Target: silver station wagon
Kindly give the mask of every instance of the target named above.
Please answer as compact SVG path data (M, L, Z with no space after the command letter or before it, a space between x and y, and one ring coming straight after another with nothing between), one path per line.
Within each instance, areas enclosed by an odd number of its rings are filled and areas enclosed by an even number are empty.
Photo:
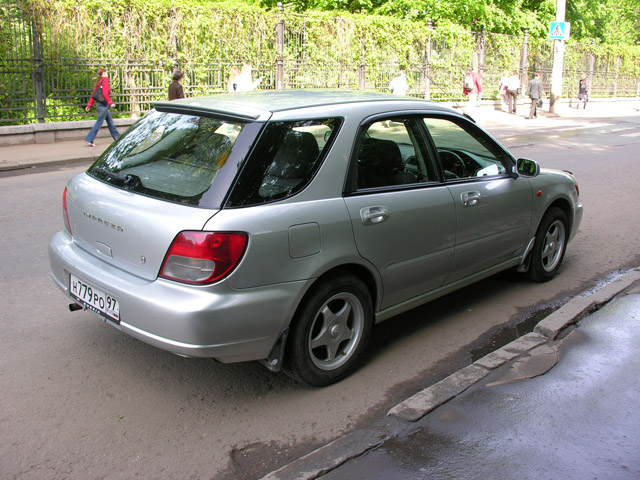
M212 358L221 362L260 361L273 371L283 371L310 385L321 386L336 382L351 373L364 352L374 324L506 269L519 269L535 281L548 281L558 272L568 243L578 229L582 214L577 183L571 173L541 169L536 161L515 158L468 117L439 104L406 97L339 91L287 91L239 93L158 103L86 171L70 180L62 196L64 228L51 239L49 253L53 280L72 301L70 310L89 309L126 334L179 355Z

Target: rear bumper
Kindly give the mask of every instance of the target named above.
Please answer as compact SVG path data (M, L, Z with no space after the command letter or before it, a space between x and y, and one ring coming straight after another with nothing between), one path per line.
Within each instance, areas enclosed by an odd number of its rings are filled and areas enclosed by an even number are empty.
M73 274L89 284L118 299L120 306L120 324L114 326L125 333L157 347L182 356L213 358L224 363L265 359L283 329L289 324L298 301L305 288L306 282L294 282L239 290L231 287L227 281L207 286L191 286L160 279L150 281L127 273L100 260L77 246L66 232L60 232L52 237L49 246L51 274L56 285L69 297L69 273Z

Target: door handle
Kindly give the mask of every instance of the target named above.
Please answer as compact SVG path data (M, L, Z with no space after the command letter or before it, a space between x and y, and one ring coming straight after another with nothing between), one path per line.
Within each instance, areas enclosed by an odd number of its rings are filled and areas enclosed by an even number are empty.
M360 210L360 214L363 225L370 225L380 223L384 221L388 217L389 213L388 208L383 206L375 206L371 207L365 207Z
M475 206L480 202L481 196L480 192L476 191L471 191L467 192L463 192L461 195L461 201L464 206Z

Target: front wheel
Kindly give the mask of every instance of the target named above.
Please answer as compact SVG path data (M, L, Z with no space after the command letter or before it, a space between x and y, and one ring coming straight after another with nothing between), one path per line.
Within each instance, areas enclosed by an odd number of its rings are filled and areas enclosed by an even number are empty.
M568 223L566 214L560 208L554 207L548 211L543 218L536 234L534 247L531 253L531 261L527 276L531 279L538 282L544 282L550 280L557 272L561 264L565 254L568 236Z
M313 386L325 386L336 382L349 375L364 351L368 342L372 327L372 303L370 294L365 284L355 276L348 274L343 274L325 281L311 291L301 306L292 324L285 356L284 370L289 376Z

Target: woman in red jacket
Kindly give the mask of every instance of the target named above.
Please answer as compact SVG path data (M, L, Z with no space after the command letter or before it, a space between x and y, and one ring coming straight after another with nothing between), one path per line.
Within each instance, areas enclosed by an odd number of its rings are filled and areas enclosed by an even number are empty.
M96 122L86 137L85 140L90 147L95 147L94 141L97 134L103 123L106 119L109 130L114 140L118 139L120 134L116 128L112 118L109 112L109 108L115 105L110 96L110 89L108 76L105 69L100 68L97 71L98 78L95 85L90 99L85 109L88 113L95 102L98 113L98 117Z

